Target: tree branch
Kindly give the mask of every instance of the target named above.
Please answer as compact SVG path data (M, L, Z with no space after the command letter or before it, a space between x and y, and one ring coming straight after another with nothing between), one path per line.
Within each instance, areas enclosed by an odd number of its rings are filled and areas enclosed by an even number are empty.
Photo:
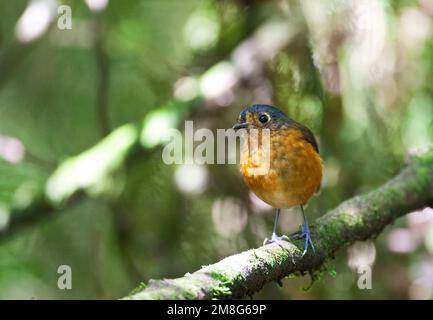
M344 202L318 219L312 229L312 236L316 249L316 254L310 252L302 259L302 244L298 242L284 244L283 247L272 244L240 253L226 258L216 264L205 266L195 272L176 279L150 280L149 285L137 289L125 299L189 299L240 298L257 292L267 283L274 281L278 282L285 277L292 274L312 273L317 270L342 247L351 244L357 240L364 240L375 237L388 225L392 223L395 219L412 211L433 205L433 150L412 159L406 167L394 178L374 191L353 198Z

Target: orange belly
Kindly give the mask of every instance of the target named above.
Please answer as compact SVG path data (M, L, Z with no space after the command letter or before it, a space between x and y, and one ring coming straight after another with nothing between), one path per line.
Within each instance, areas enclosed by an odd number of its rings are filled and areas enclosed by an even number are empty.
M303 136L297 129L291 128L283 128L277 131L271 131L270 142L269 170L263 174L259 174L250 169L257 165L251 160L251 155L244 152L249 152L248 144L246 142L242 150L243 157L249 160L240 165L240 169L246 183L253 192L261 199L275 208L287 208L305 204L315 193L320 187L322 176L322 161L319 155L311 144L304 140Z

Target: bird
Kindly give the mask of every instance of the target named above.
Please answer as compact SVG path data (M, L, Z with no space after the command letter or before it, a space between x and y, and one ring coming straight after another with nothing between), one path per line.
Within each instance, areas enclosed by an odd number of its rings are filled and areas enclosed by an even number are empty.
M242 157L246 157L247 161L241 162L240 170L246 184L261 200L275 208L275 217L273 231L271 237L265 239L264 244L275 243L280 245L282 240L287 241L291 239L304 239L303 257L306 253L310 245L315 254L315 248L311 238L309 225L304 211L304 207L310 199L320 190L323 171L323 163L315 137L311 130L302 124L290 118L276 107L264 104L254 104L242 110L236 122L232 128L236 131L243 129L243 137L251 137L252 129L256 129L259 137L263 137L264 129L269 129L269 160L268 169L264 174L250 169L254 166L251 156L250 144L244 143L241 152ZM277 236L278 221L281 209L300 207L304 219L299 231L289 237L285 235ZM259 148L265 146L258 143Z

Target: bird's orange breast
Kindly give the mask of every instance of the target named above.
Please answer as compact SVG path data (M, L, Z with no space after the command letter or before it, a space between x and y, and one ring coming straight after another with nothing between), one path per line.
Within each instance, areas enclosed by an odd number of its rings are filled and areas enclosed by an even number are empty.
M282 128L278 130L271 130L270 135L270 143L269 170L264 174L260 174L250 169L255 165L251 158L250 150L247 142L242 149L242 156L249 160L241 164L240 169L246 183L253 192L265 202L276 208L288 208L297 205L303 205L309 200L320 187L322 176L322 161L319 154L310 143L305 140L301 132L295 128Z

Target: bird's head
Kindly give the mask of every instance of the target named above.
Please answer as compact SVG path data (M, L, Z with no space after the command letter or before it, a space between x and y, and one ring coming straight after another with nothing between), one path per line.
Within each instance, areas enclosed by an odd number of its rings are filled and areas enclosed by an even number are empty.
M246 108L240 112L239 116L236 123L233 127L234 130L245 129L261 129L259 128L275 129L279 128L282 124L286 123L290 120L285 114L273 106L261 104L256 104Z

